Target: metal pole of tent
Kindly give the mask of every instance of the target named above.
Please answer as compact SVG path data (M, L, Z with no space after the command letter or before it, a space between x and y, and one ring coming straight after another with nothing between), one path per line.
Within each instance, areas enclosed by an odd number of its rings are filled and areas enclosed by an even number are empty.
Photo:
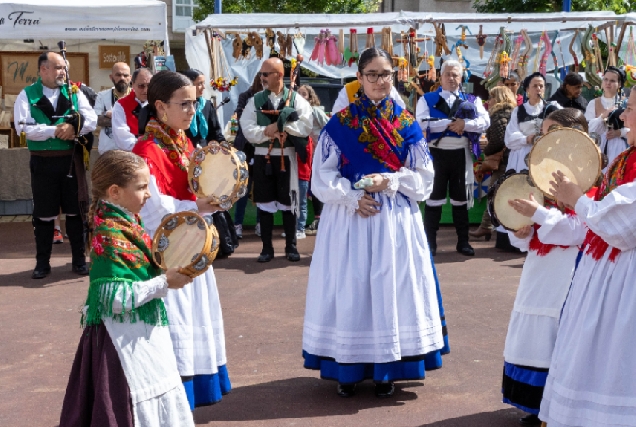
M215 0L214 5L214 13L217 14L222 14L222 0Z
M563 9L561 9L565 12L571 12L571 4L572 6L571 0L563 0Z

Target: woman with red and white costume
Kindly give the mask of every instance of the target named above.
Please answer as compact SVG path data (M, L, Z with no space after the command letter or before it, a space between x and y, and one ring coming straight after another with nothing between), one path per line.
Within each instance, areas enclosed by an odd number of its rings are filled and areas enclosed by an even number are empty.
M636 135L631 132L627 134L630 147L619 155L609 167L593 201L586 197L581 189L560 172L554 174L552 194L562 203L574 209L577 215L589 228L562 314L539 417L551 427L615 427L636 426L636 343L633 339L636 333L636 289L634 282L636 269ZM636 94L632 94L621 118L629 129L636 128Z

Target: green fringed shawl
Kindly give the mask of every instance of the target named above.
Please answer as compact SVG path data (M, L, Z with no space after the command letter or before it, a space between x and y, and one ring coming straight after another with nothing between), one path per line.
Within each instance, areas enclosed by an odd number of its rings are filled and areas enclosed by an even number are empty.
M161 270L152 260L151 250L152 244L150 237L144 232L143 223L138 215L132 215L118 206L102 201L100 201L95 212L93 236L91 243L91 254L90 283L86 304L88 308L82 319L82 326L99 325L104 317L110 317L119 322L135 322L142 321L150 325L163 326L168 325L167 313L162 298L153 299L140 306L136 305L132 284L149 280L161 274ZM124 298L122 306L126 306L126 298L131 298L132 310L113 313L113 301L119 292Z

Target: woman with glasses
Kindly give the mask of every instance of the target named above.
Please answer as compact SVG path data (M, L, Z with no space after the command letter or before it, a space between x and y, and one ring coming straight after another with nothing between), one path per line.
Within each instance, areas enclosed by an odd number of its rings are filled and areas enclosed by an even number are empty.
M444 344L435 277L418 204L431 194L434 171L426 142L414 117L389 97L393 79L392 59L386 51L371 47L360 54L357 77L364 90L361 96L330 119L320 136L315 152L312 171L312 190L324 205L309 274L303 337L303 352L305 368L320 370L321 378L338 381L338 396L349 397L354 396L356 384L366 379L374 380L376 397L389 397L395 392L394 381L425 378L425 370L441 368L440 352Z
M621 98L620 91L624 85L626 77L625 72L621 69L609 65L606 70L603 77L602 86L603 94L588 104L585 112L585 116L588 121L590 132L600 135L600 149L607 161L609 166L619 154L628 148L627 137L629 130L618 117L619 112L612 114L625 101Z
M184 132L189 139L195 148L206 147L209 141L226 141L217 117L216 109L211 102L203 97L206 81L205 77L201 71L194 69L189 69L181 73L190 79L196 90L196 112L189 127ZM216 258L226 257L232 254L239 244L237 232L235 228L230 214L225 211L220 211L213 214L214 225L219 233L220 240L219 251Z
M151 196L140 211L147 233L152 237L165 215L186 211L196 211L203 216L220 209L219 205L210 205L211 199L199 199L189 190L187 170L193 147L185 132L190 126L197 109L196 90L191 81L183 75L168 71L161 71L152 78L148 89L147 122L144 133L132 151L143 158L149 166L150 174L149 189ZM220 400L231 388L227 372L223 320L213 267L209 267L205 273L195 278L190 285L169 294L165 298L171 337L180 375L183 381L191 408L212 404Z

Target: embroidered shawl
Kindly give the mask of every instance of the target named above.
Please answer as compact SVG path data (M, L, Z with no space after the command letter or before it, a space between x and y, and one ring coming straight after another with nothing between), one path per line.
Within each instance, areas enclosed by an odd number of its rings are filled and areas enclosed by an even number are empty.
M422 144L427 156L429 155L420 127L410 113L399 106L391 98L387 97L375 105L370 101L366 95L362 95L347 107L335 115L326 125L325 130L336 145L341 156L339 167L341 174L353 184L366 175L374 173L386 173L395 172L404 167L410 150L417 144Z
M94 216L94 229L90 254L91 261L89 290L86 302L88 309L81 323L86 326L99 325L103 317L110 317L119 322L127 321L133 323L139 320L151 325L167 325L167 313L162 299L153 299L140 306L136 306L132 283L147 281L161 274L161 270L152 260L151 248L152 244L150 237L144 232L143 224L139 215L132 215L120 207L100 200ZM113 300L118 293L132 298L132 310L127 313L113 313L112 308Z
M176 131L152 118L146 127L145 135L141 136L132 151L144 159L148 165L151 174L155 179L161 193L180 200L196 200L196 196L191 192L188 182L188 173L189 157L193 150L192 144L183 131Z

